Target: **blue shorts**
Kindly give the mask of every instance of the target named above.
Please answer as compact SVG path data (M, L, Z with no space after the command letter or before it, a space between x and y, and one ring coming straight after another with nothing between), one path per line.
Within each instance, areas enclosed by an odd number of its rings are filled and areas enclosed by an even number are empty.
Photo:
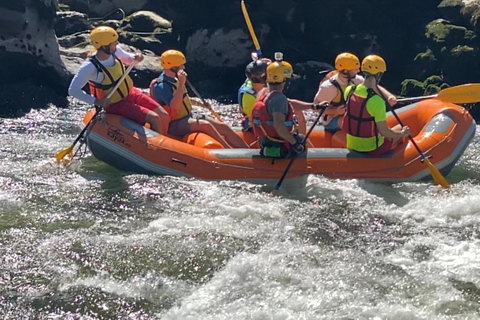
M340 121L341 116L337 116L337 117L332 118L330 122L325 126L325 130L328 131L332 131L334 132L340 130L339 123L339 119Z

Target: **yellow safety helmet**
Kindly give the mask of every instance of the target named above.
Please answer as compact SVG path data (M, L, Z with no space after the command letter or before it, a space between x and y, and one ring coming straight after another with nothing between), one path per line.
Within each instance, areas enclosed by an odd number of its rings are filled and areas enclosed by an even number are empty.
M335 60L335 68L338 70L348 70L359 69L360 67L360 62L357 56L347 52L345 52L338 55L337 56Z
M290 63L283 61L276 61L274 62L269 64L266 71L267 75L267 83L281 83L285 81L286 79L290 79L292 77L293 73L293 69Z
M168 50L164 52L163 52L161 56L160 55L161 66L165 69L169 69L183 65L186 63L186 59L183 53L177 50Z
M284 76L287 80L288 79L292 78L293 74L293 68L291 64L285 61L282 61L282 62L284 66Z
M386 71L386 64L384 60L384 59L377 55L370 55L366 57L365 57L362 62L361 69L362 71L367 72L373 75L380 73L382 73Z
M96 50L103 46L106 46L117 40L118 40L119 37L117 32L112 28L107 26L101 26L92 30L90 34L92 44Z

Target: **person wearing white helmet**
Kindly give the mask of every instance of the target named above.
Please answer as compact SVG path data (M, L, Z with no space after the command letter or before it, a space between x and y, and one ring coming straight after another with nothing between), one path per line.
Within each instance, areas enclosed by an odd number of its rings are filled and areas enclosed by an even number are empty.
M152 129L161 134L167 133L169 117L167 112L154 100L144 93L133 86L133 81L128 75L122 83L109 99L106 98L115 85L125 72L124 64L130 64L140 62L144 59L141 53L131 54L124 51L118 44L118 34L112 27L102 26L92 30L90 34L92 44L96 51L83 63L78 72L71 81L68 92L72 96L89 104L94 104L105 109L107 113L117 114L133 120L142 125L149 123ZM90 93L85 92L82 88L88 83L90 87Z

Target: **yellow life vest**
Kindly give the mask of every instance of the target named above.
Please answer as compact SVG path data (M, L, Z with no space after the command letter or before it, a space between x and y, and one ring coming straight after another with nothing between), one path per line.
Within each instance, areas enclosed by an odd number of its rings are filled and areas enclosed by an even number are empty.
M192 104L190 99L185 89L184 91L183 100L183 108L175 109L168 105L165 105L162 101L158 101L165 109L169 113L171 121L182 118L190 114L192 110ZM168 83L172 89L173 96L176 92L178 90L179 82L177 78L175 78L175 81L171 81L169 77L166 79L164 74L162 74L156 79L156 83Z
M90 91L96 98L100 99L106 97L111 91L125 72L125 68L122 62L114 55L113 56L115 62L113 66L109 67L104 66L98 59L95 55L90 58L90 60L94 65L97 69L98 72L102 72L104 76L102 83L97 83L93 81L89 81ZM127 96L133 86L133 81L127 74L127 76L109 100L112 103L118 102Z
M344 86L340 85L338 81L334 79L330 78L329 80L337 89L337 93L330 103L332 106L336 107L340 106L345 105L346 102L344 96L344 91L348 84Z

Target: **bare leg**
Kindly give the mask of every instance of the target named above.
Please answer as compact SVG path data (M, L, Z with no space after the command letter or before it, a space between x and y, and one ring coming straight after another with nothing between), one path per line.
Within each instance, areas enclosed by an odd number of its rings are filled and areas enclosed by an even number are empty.
M249 145L229 127L226 123L220 122L217 120L211 119L206 120L222 135L224 136L226 141L234 148L249 148Z
M189 118L190 131L193 132L201 132L206 134L210 136L216 140L225 148L232 148L232 147L222 136L209 121L201 119L195 119L191 118L190 120Z
M149 123L150 123L151 129L157 132L162 135L167 133L168 129L169 117L168 112L167 114L165 110L165 114L160 115L157 113L153 111L149 111L147 115L145 121Z
M165 134L168 130L170 120L170 117L166 110L163 107L159 106L154 110L152 110L160 116L160 120L162 128L165 128Z

